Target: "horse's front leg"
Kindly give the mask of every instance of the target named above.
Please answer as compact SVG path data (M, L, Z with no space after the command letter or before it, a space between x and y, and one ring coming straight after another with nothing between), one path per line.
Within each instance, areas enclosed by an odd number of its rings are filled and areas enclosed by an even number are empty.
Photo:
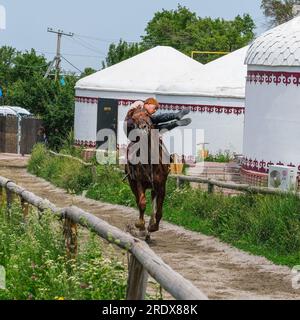
M144 216L146 208L146 190L139 184L137 184L136 191L136 199L139 210L140 215L139 220L135 223L135 227L139 229L141 231L145 231L145 221Z
M153 212L150 221L148 228L148 231L152 233L153 232L155 232L159 230L159 224L162 218L163 206L164 201L165 197L165 187L162 187L156 191L152 191L152 208Z

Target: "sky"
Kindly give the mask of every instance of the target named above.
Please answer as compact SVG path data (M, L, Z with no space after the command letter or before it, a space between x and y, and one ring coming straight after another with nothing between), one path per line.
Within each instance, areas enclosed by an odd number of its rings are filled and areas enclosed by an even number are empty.
M71 71L83 70L87 67L93 67L97 70L101 68L101 63L105 58L110 42L117 42L121 38L128 41L139 41L144 32L146 26L156 12L165 9L169 10L177 8L178 3L187 7L201 17L209 16L213 18L219 17L230 20L239 14L249 13L256 23L257 27L256 31L257 35L266 30L266 21L260 8L261 0L150 0L69 0L0 0L0 5L4 6L6 13L6 30L0 30L0 46L7 45L14 47L20 50L29 50L33 48L40 54L44 54L48 60L53 59L56 49L56 35L46 31L48 27L60 29L66 32L72 32L76 34L75 38L62 37L62 54L76 69L64 60L61 67Z

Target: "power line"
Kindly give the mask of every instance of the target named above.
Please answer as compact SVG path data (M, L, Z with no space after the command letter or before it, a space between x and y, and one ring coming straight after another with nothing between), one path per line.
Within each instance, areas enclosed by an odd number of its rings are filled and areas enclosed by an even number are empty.
M119 39L107 39L99 38L91 36L77 34L73 34L77 37L82 38L86 38L88 39L97 41L110 43L111 42L116 42L120 41L120 37ZM126 40L126 42L131 43L137 43L141 41L139 40Z
M106 54L105 53L101 51L97 48L92 45L91 45L85 41L84 41L80 39L78 39L72 38L72 40L81 46L95 53L97 53L101 55L102 56L106 56Z
M83 73L81 70L74 65L68 60L63 56L61 56L66 62L70 64L70 65L81 73Z
M62 55L67 56L80 57L95 58L99 59L99 56L94 55L90 55L76 54L66 53L62 53ZM44 54L55 54L55 52L51 52L45 51L36 50L36 52Z

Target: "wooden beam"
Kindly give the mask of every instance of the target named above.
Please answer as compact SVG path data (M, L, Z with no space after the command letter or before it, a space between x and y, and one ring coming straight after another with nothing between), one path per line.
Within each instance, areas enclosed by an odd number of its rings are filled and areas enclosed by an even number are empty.
M67 257L70 259L74 259L76 257L78 248L77 237L78 234L77 229L77 224L73 222L73 220L67 217L64 220L64 228L63 226L65 240L65 244L67 253Z
M145 270L167 291L175 298L181 300L207 300L206 295L189 281L176 272L169 266L163 262L161 258L155 254L145 242L135 238L91 214L84 211L76 207L58 208L50 202L39 197L27 191L6 179L0 177L0 185L6 187L9 196L13 193L18 194L26 202L34 206L40 210L50 210L56 215L66 219L65 226L68 240L68 244L71 254L77 250L77 243L76 234L77 236L76 223L88 228L94 230L97 234L111 243L130 252L134 257L130 265L130 270L136 270L140 275L136 278L132 273L128 280L130 285L128 292L128 297L140 297L144 295L146 279ZM132 287L132 283L140 283L142 287L135 291Z
M136 259L134 255L131 255L129 266L128 277L127 293L126 298L128 300L145 300L146 291L147 287L148 279L148 274L146 270L140 262Z
M86 227L90 228L103 238L116 245L131 252L155 280L168 292L175 298L181 300L207 300L207 297L197 288L191 284L191 282L182 277L179 273L175 272L171 267L164 263L162 259L155 254L146 243L124 232L91 214L87 213L81 209L76 207L67 207L65 211L66 216L73 220L74 222Z

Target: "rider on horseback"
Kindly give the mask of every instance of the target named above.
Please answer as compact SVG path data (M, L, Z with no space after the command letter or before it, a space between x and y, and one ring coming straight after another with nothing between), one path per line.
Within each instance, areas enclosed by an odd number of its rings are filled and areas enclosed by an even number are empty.
M146 190L151 190L152 206L153 212L147 229L148 233L146 239L150 239L150 233L158 231L163 212L163 205L166 193L166 184L168 176L170 172L170 163L171 157L162 140L160 130L171 130L180 126L186 126L191 123L191 119L182 119L191 111L185 110L174 113L168 113L158 114L156 113L159 108L159 104L155 98L149 98L144 102L138 101L133 104L125 119L125 131L128 137L131 141L127 149L127 158L128 162L125 166L125 172L129 182L132 191L135 196L140 215L139 219L134 225L142 232L146 232L144 215L146 208ZM141 130L141 134L135 138L134 131L131 138L130 132L135 129ZM146 155L144 159L141 155ZM168 159L165 163L164 159Z
M152 124L156 129L163 130L163 129L169 131L177 127L187 126L193 121L189 118L184 119L182 118L191 112L187 109L178 112L172 113L157 113L159 108L159 104L157 100L153 98L149 98L144 102L140 101L136 101L131 107L125 119L125 123L127 127L127 135L129 135L130 131L137 128L136 124L136 120L138 120L140 112L146 112L150 117Z

